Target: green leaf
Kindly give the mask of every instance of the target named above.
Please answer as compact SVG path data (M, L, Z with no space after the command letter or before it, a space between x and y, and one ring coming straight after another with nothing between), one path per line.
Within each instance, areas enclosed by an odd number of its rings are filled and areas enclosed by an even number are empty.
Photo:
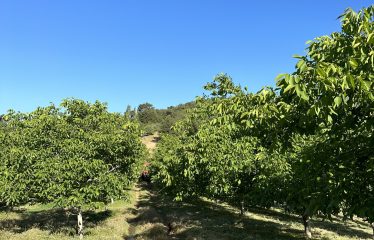
M307 101L309 100L309 97L305 91L301 90L300 85L298 84L296 84L295 87L297 95L301 98Z
M333 121L332 117L330 116L332 115L327 115L327 122L331 124Z
M306 70L307 66L306 62L302 59L299 61L298 60L297 66L300 71L300 72L304 72Z
M301 91L300 94L301 94L301 98L307 101L309 100L309 97L305 91Z
M357 48L359 45L360 47L360 44L362 43L358 42L353 44L353 48Z
M297 84L296 83L295 88L296 92L299 97L301 96L301 91L302 91L299 85Z
M350 66L354 69L355 69L359 66L358 65L357 61L353 58L352 57L349 61Z
M291 56L294 58L301 59L304 57L296 54L295 54Z
M319 116L320 110L321 109L317 106L314 106L315 112L317 116Z
M363 80L362 79L361 84L362 88L368 91L369 91L371 86L371 82Z
M348 74L347 73L347 77L352 88L353 89L355 89L355 80L352 75Z
M279 81L285 78L287 74L288 75L289 74L283 73L282 74L278 74L275 79L277 81Z
M293 88L294 88L294 86L290 84L284 89L284 93L286 93L287 92Z
M367 43L372 44L374 44L374 32L370 33L368 36Z
M326 77L326 74L323 68L319 67L318 66L316 70L318 75L324 78Z
M342 102L342 98L339 96L338 96L334 98L335 105L336 107L340 106L340 105Z

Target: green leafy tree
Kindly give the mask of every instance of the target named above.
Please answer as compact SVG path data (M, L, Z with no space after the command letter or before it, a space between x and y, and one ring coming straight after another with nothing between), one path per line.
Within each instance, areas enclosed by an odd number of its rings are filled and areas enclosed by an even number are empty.
M142 127L146 134L152 134L158 130L160 129L161 117L157 110L156 110L152 104L148 103L144 103L139 105L137 110L138 114L138 119L141 124Z
M342 30L310 41L306 56L296 56L299 60L296 66L296 71L292 74L283 74L278 77L277 84L284 102L288 104L294 116L307 116L307 119L294 117L294 132L306 136L297 138L296 142L295 151L302 162L294 165L294 176L309 176L302 180L298 187L305 186L299 194L291 190L290 194L296 194L290 199L295 200L297 194L298 202L303 202L304 208L303 214L306 218L318 211L322 210L329 215L339 205L342 209L346 217L356 215L366 219L373 225L373 188L374 184L373 159L373 150L374 102L373 90L374 72L374 26L373 21L374 7L370 6L358 12L348 9L340 18L342 25ZM307 141L301 147L297 141ZM294 179L300 182L300 177Z
M206 90L211 91L211 95L198 100L195 109L189 117L175 126L173 136L164 137L159 145L154 166L157 173L153 180L164 186L164 191L172 194L180 200L186 197L204 196L210 198L225 200L243 208L244 203L255 205L270 206L273 202L274 197L268 198L275 195L276 189L271 189L272 183L281 180L287 171L286 163L281 161L282 159L273 157L271 152L264 147L269 143L261 140L263 133L271 131L265 128L255 134L253 124L261 123L253 120L251 113L268 120L268 107L259 110L258 106L262 106L259 102L267 102L272 106L276 94L266 89L257 94L248 94L239 86L235 86L230 78L226 75L218 75L213 82L206 85Z
M130 105L127 105L126 111L125 111L124 115L127 119L134 120L136 119L136 109L132 109Z
M127 198L127 190L138 177L139 168L145 155L145 150L140 141L140 133L138 126L119 114L108 113L106 105L99 102L91 104L75 99L66 99L61 104L62 109L57 108L53 105L45 108L40 108L29 114L18 114L10 111L5 117L5 126L0 138L2 151L1 159L0 188L0 200L8 205L15 206L27 203L52 203L56 206L70 209L77 214L78 226L78 233L82 238L83 232L82 210L86 208L96 208L108 203L113 199Z

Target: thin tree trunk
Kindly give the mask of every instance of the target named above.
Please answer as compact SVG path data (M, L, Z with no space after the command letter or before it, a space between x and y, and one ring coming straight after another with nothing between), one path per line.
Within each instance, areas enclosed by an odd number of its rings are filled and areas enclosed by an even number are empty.
M305 213L302 217L303 222L304 226L304 232L307 238L310 239L312 238L312 236L310 224L310 219L308 215L306 214Z
M244 206L244 202L242 199L241 204L240 215L243 216L245 212Z
M82 212L80 208L79 207L77 218L77 234L78 234L80 239L83 239L83 223Z

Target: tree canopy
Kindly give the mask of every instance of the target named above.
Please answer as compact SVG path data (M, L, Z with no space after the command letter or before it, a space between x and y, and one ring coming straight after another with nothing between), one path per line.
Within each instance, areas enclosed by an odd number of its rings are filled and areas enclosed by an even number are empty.
M11 110L2 118L0 135L1 147L0 164L0 202L8 206L16 206L28 203L51 203L58 207L69 208L81 214L81 210L85 208L94 208L108 203L113 199L126 198L128 190L138 177L139 169L145 157L145 147L140 141L140 133L139 126L119 114L109 113L105 104L98 102L91 104L77 99L66 99L61 104L61 108L51 105L47 107L41 107L28 114L17 113Z

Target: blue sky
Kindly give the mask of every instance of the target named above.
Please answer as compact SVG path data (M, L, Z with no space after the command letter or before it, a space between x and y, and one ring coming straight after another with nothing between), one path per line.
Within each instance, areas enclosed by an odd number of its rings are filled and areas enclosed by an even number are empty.
M235 82L247 87L252 91L257 91L266 85L274 86L274 79L278 73L293 71L295 62L292 58L293 54L304 54L307 40L339 30L340 26L337 18L348 6L356 10L364 6L369 6L373 1L355 0L290 0L286 1L196 0L117 0L94 1L90 0L62 0L58 1L42 0L25 1L15 0L0 0L0 114L11 108L20 111L32 111L38 106L45 106L52 102L57 104L64 98L73 97L91 101L100 100L108 103L111 111L123 112L128 104L135 106L144 102L149 102L160 108L193 100L197 96L203 93L202 86L213 79L216 74L223 72L232 76Z

